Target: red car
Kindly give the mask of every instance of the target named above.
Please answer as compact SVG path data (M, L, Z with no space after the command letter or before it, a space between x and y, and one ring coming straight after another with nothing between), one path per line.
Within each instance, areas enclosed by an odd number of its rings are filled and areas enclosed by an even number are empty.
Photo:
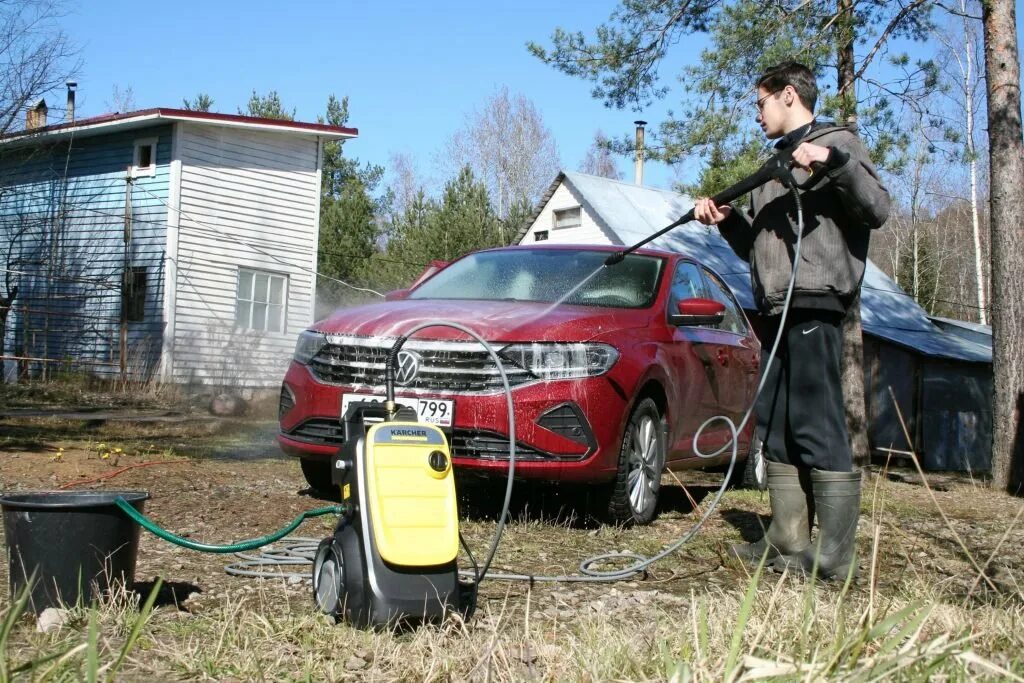
M694 433L706 419L723 414L738 423L755 392L761 346L740 307L720 277L691 258L660 250L639 250L614 266L602 267L614 247L558 245L501 248L471 253L379 303L341 310L302 333L281 390L279 444L286 453L300 457L307 481L316 489L329 490L329 457L343 441L340 419L350 400L369 395L382 398L385 356L398 336L424 320L452 320L477 331L500 355L512 389L516 426L517 477L601 485L609 519L624 523L646 523L654 517L662 470L727 464L728 453L709 461L694 455ZM497 368L483 346L460 331L437 327L422 330L406 343L398 358L396 395L419 412L420 419L438 424L448 432L456 469L499 475L507 473L508 443L506 400ZM699 449L706 453L729 441L728 427L720 420L702 433ZM752 425L741 433L740 454L745 458L751 442Z

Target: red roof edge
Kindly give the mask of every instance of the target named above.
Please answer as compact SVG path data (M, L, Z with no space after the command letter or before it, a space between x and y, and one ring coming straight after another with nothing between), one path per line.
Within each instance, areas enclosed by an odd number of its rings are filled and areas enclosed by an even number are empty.
M152 116L215 122L263 125L295 130L330 133L354 136L358 136L358 129L326 124L293 121L277 119L169 108L150 108L131 112L108 114L26 130L15 131L0 136L0 140L8 138L32 136L74 128L84 127L130 119Z

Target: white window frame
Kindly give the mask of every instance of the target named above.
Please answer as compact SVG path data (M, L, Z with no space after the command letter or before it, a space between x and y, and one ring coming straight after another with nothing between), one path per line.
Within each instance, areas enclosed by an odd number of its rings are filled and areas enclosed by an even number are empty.
M240 266L237 271L236 282L235 313L235 328L243 330L250 330L263 333L278 334L287 334L288 295L289 277L285 274L252 267ZM268 277L266 301L257 300L255 294L257 278L261 276ZM253 322L256 306L266 306L263 328L254 326ZM281 281L281 304L275 304L270 301L274 281ZM277 312L279 326L279 330L270 329L271 313L274 308L280 308ZM252 276L248 292L241 292L243 276L246 272Z
M580 227L582 224L582 207L578 205L577 206L567 207L553 210L552 217L552 229L557 230L562 230ZM575 223L571 224L559 225L560 216L575 211L577 215L577 219Z
M534 233L534 242L544 241L548 241L550 236L548 230L539 230Z
M158 137L135 139L134 144L132 170L132 177L141 177L154 176L156 171L157 159ZM152 148L150 159L151 165L144 167L140 166L141 156L141 149L148 146Z

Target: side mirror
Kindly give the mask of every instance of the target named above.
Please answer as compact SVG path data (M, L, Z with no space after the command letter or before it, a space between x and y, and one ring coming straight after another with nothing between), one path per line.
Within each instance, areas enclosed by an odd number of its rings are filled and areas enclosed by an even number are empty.
M725 306L720 302L705 298L694 297L679 301L677 305L677 312L669 314L669 323L678 326L690 326L713 325L721 323L725 316Z
M408 295L411 289L398 289L386 293L384 297L385 301L389 301L404 300Z

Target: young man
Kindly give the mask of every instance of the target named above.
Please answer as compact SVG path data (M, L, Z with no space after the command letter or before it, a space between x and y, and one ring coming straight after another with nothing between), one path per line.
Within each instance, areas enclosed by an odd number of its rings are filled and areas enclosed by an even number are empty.
M812 173L826 175L818 184L800 194L804 221L799 268L777 355L770 367L762 367L768 378L757 404L757 431L764 443L773 520L762 540L732 548L740 558L756 563L765 555L774 567L816 568L819 576L844 578L856 570L855 537L860 498L861 472L853 470L841 384L842 321L851 305L855 305L864 272L870 234L887 220L890 200L861 140L848 128L818 122L813 114L818 92L813 71L791 61L771 68L757 80L756 119L768 139L777 141L775 150L793 149L794 177L801 183ZM765 358L778 328L793 267L797 230L796 205L789 188L774 180L752 192L750 210L743 211L705 199L697 200L694 217L706 225L716 225L735 252L751 265L752 287L760 311L768 321ZM817 511L819 537L812 546L809 531Z

